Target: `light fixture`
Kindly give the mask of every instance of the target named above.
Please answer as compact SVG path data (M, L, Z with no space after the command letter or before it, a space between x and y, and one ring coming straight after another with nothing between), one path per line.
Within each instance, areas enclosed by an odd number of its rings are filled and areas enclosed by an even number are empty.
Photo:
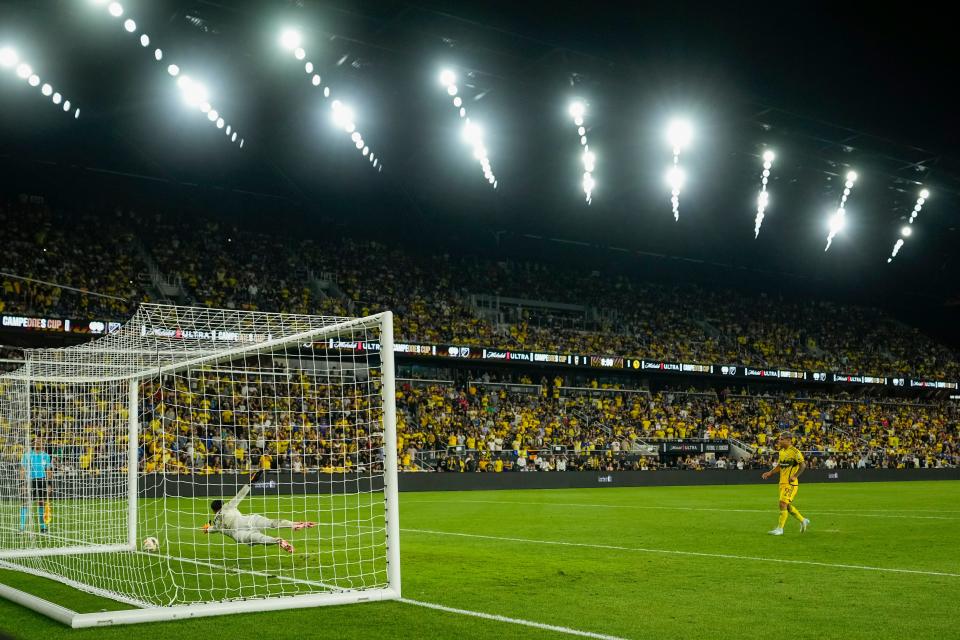
M670 173L672 177L669 181L671 186L671 204L675 221L679 221L679 197L686 176L681 169L679 163L681 151L690 144L693 136L692 127L688 121L681 119L673 119L667 127L667 139L672 148L673 154L673 168Z
M904 239L911 236L913 231L912 226L930 195L929 189L923 188L919 193L912 211L906 225L903 226L900 231L901 238L896 241L890 256L887 260L888 264L897 256L905 241Z
M581 185L587 206L592 203L592 193L597 183L592 175L595 169L596 161L596 154L589 150L585 120L587 106L582 100L575 100L568 106L568 111L573 120L580 143L584 150L581 156L581 160L584 172L581 181Z
M19 58L15 50L9 47L0 48L0 66L7 68L14 67L17 63Z
M300 46L302 38L300 32L294 29L287 28L280 34L280 42L283 47L291 51L292 51Z
M769 204L769 194L767 190L769 180L775 155L773 151L768 149L763 154L763 169L761 173L761 188L757 198L757 210L755 218L755 240L758 236L765 216L765 211Z
M828 251L835 236L842 231L845 226L846 203L858 179L858 175L855 171L851 170L846 174L846 179L838 208L832 218L824 252Z

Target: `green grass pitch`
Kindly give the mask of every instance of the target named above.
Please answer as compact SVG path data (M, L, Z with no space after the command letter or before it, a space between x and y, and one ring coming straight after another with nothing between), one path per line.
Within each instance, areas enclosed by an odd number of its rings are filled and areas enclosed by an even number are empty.
M802 485L796 504L813 524L802 536L792 518L783 538L766 535L776 522L776 485L425 493L401 494L403 596L414 600L620 638L736 637L741 638L938 638L959 637L957 609L960 597L960 485L957 481ZM196 638L546 638L574 637L565 633L392 602L207 618L190 621L73 631L0 598L0 629L16 638L149 638L153 640ZM56 583L9 571L0 571L0 582L35 593L81 612L122 607Z

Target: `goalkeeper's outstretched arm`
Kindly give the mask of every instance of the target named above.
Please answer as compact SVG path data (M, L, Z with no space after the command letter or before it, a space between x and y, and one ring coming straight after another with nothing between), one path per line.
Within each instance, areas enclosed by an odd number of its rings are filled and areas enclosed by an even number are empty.
M233 498L225 504L220 500L214 500L211 504L211 509L215 514L236 509L242 500L249 494L253 483L257 482L263 475L263 470L258 470L251 474L248 484L243 486ZM212 522L209 522L202 527L202 530L207 533L223 531L219 519L215 516Z

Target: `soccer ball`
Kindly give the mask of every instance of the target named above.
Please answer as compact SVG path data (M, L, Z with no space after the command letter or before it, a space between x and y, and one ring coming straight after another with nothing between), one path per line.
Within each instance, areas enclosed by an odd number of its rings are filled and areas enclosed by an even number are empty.
M151 536L144 539L142 543L142 547L144 551L149 552L155 552L159 550L159 542L156 538Z

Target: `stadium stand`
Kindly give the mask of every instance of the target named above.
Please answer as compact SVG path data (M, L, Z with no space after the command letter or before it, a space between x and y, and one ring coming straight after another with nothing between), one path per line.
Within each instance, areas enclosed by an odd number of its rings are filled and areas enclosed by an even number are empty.
M0 312L124 320L138 300L167 297L191 304L254 310L360 315L390 309L397 313L397 340L462 344L498 348L629 356L685 362L733 363L754 367L776 367L884 376L913 375L918 377L958 379L960 370L956 353L876 309L693 286L670 286L636 282L622 275L582 272L567 266L519 263L450 255L419 256L374 242L337 238L317 242L249 233L207 219L183 225L175 216L151 217L128 212L55 212L42 205L6 204L0 211L0 220L8 230L5 272L115 296L104 298L2 276ZM171 296L150 287L151 279L178 283ZM106 214L111 225L94 224ZM34 217L31 227L23 223L27 215Z
M357 316L389 309L396 313L396 340L560 352L621 355L685 362L727 362L750 366L958 379L958 358L950 350L876 309L725 290L637 282L621 274L586 273L571 267L447 255L425 256L366 240L327 238L317 241L247 232L210 219L185 219L104 208L60 210L25 198L0 205L5 250L0 279L0 313L123 321L141 300L162 299L212 307ZM960 460L956 405L942 400L817 395L811 391L766 391L618 389L595 381L582 389L560 377L531 380L532 372L508 378L487 371L470 380L428 383L409 380L397 386L401 469L473 471L651 468L665 466L734 468L762 463L777 432L792 430L816 467L954 467ZM355 399L334 399L319 381L307 379L314 405L304 407L302 424L273 424L258 389L273 382L221 378L208 383L233 387L233 404L210 407L202 388L152 389L140 463L147 472L215 473L261 466L340 472L375 463L376 435L356 433L317 408ZM675 439L734 440L758 455L745 462L712 455L649 456L651 444ZM95 424L81 442L60 442L58 446L85 447L86 472L114 463L99 459ZM20 359L19 349L3 349L0 360ZM37 416L53 427L61 416Z
M959 406L952 402L926 402L833 395L755 394L700 389L648 391L594 384L573 388L558 377L537 383L475 380L463 384L403 379L397 390L399 467L405 471L437 471L476 472L649 469L664 467L703 468L754 468L765 465L777 433L788 430L797 434L798 447L806 452L814 468L935 468L960 466ZM262 468L341 473L376 464L381 438L337 417L345 405L364 407L367 398L347 396L306 374L296 381L303 392L292 397L275 389L276 379L249 379L213 374L186 384L179 379L173 388L147 388L142 408L146 427L141 444L140 461L143 471L206 474ZM64 414L54 404L32 417L53 449L70 448L81 454L61 457L79 461L78 468L61 470L66 473L92 473L126 464L107 458L103 431L94 422L79 429L63 429ZM731 455L665 455L654 448L662 442L695 440L736 442L756 455L739 459ZM273 415L290 416L289 406L300 407L299 420L274 423ZM83 404L98 396L93 393L70 401ZM0 443L15 454L21 443ZM209 398L228 398L215 405Z

